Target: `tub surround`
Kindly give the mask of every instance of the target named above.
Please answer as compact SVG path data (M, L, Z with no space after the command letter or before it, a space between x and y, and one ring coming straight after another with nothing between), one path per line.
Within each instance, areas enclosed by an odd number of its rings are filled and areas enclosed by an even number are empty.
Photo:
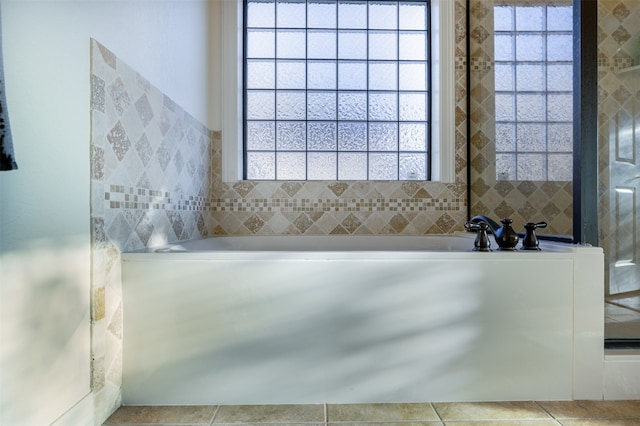
M431 401L476 401L565 399L603 399L603 256L600 248L541 243L542 252L472 252L474 236L466 233L459 236L361 236L222 237L171 246L154 252L124 253L122 270L125 310L123 400L132 405L263 404L293 404ZM202 250L208 241L213 249Z

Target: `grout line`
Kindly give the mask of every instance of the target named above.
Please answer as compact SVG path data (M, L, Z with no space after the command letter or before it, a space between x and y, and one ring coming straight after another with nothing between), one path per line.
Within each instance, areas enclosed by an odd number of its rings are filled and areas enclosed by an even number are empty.
M434 412L435 412L441 424L444 425L445 423L441 416L432 402L429 402L429 404Z
M552 419L556 421L556 422L560 424L560 422L546 409L541 405L539 401L533 401L535 405L536 405Z
M215 410L209 423L210 426L214 424L214 421L220 408L220 405L217 405Z

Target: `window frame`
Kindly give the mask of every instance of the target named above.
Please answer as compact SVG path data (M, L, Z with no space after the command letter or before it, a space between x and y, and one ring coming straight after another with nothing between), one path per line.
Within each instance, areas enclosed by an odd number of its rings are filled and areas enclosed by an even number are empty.
M431 52L432 69L431 140L431 182L451 183L455 182L455 112L456 108L455 85L455 1L447 0L431 0L431 33L432 37ZM222 140L222 182L232 183L243 180L244 144L242 140L244 123L243 116L243 109L244 24L244 13L243 0L221 1L221 30L218 48L221 53L220 77L217 81L218 87L213 90L220 95L218 107L221 120Z

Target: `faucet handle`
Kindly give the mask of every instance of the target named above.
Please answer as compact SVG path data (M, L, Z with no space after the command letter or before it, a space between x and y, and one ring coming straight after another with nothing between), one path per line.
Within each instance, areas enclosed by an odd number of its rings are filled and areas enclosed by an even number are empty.
M539 244L535 231L535 229L540 228L547 228L547 222L540 222L536 223L528 222L524 224L525 230L525 234L522 245L522 250L531 250L540 251Z
M477 234L472 251L491 252L490 243L487 233L487 231L489 228L488 224L484 222L474 223L469 221L464 223L464 227L470 232L477 232Z

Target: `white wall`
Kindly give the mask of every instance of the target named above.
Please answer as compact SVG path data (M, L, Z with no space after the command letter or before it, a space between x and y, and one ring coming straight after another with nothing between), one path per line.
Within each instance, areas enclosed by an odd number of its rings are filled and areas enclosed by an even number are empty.
M94 38L110 49L200 121L208 123L208 0L1 0L6 91L14 144L19 170L0 174L0 425L50 424L90 393L90 248L89 175L90 107L89 39Z

